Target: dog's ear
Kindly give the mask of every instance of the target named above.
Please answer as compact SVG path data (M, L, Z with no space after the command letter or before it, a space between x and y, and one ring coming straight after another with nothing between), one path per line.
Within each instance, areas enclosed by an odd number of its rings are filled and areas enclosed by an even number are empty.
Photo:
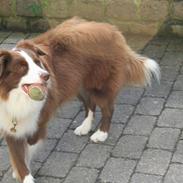
M4 71L7 64L11 59L11 53L10 55L9 51L4 50L0 50L0 79L1 77L2 76Z
M31 50L34 52L39 56L43 56L47 55L47 50L46 50L43 48L47 46L42 45L38 45L29 40L22 40L18 42L16 46L18 48L30 49Z
M45 49L44 50L45 46L38 45L34 45L35 52L40 56L43 56L48 55L46 50Z

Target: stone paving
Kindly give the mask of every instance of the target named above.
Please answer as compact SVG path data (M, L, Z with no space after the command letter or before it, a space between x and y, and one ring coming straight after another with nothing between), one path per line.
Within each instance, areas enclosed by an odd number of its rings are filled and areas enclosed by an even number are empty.
M113 116L112 125L109 138L105 143L97 144L91 143L88 136L78 137L74 135L73 130L80 124L83 119L83 109L80 103L75 99L61 108L50 123L49 127L48 138L45 143L45 145L40 151L32 163L32 169L38 183L183 183L183 84L183 40L179 38L154 38L150 40L149 38L127 35L128 42L134 49L158 61L161 66L162 75L161 86L153 82L152 87L145 88L126 88L120 93L116 103L116 109ZM14 181L11 176L11 169L9 163L6 145L2 139L0 142L0 183L13 183ZM0 32L0 48L4 48L11 49L18 40L34 36L29 34L5 32ZM89 134L91 135L96 128L101 113L97 109L96 116L96 123L93 124L93 131Z

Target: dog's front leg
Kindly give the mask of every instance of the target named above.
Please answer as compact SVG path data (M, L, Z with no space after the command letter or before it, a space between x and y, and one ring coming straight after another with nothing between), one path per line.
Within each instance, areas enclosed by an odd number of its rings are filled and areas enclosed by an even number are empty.
M8 146L10 159L11 161L14 173L13 173L16 178L22 183L34 183L34 179L32 175L30 173L29 168L26 161L27 159L27 144L26 140L19 139L15 139L11 137L7 136L6 139Z

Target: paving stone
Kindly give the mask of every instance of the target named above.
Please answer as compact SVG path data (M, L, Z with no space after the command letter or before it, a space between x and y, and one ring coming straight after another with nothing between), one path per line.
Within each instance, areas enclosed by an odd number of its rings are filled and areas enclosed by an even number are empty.
M77 166L96 168L102 168L106 160L109 156L112 149L112 148L113 147L99 144L88 144L84 150L82 152L78 160Z
M180 132L180 130L179 129L163 128L155 128L152 133L149 140L148 147L158 148L163 149L173 150L175 146L179 136Z
M134 109L135 108L131 105L115 105L114 113L113 116L112 121L116 123L126 123L128 119L132 113Z
M180 53L183 49L183 46L182 39L175 38L174 40L173 37L170 41L170 42L169 46L168 44L167 51L173 52L171 51L175 52L179 52L180 50Z
M40 162L42 162L43 163L47 158L51 152L55 148L57 141L58 140L52 139L47 139L40 148L37 152L34 157L35 157L34 160Z
M178 73L180 67L178 66L170 67L172 66L161 66L161 81L167 81L171 82L175 80Z
M155 45L165 45L166 48L170 42L170 39L166 39L168 38L161 36L163 37L157 36L155 38L154 36L152 40L151 38L150 44Z
M78 112L81 108L81 103L75 101L71 101L73 102L70 102L64 105L61 109L58 114L59 116L59 117L63 118L70 119L74 118Z
M180 52L166 52L164 57L163 58L161 62L161 65L172 66L174 66L181 65L181 64L183 61L182 57L183 59L183 54Z
M5 49L10 50L14 48L15 46L15 44L1 44L0 47L0 49Z
M107 144L111 145L115 145L118 139L121 135L123 131L124 125L122 124L116 124L112 123L110 128L109 135L107 139L104 143Z
M180 140L178 143L177 147L172 159L172 162L183 163L183 140Z
M78 153L83 149L86 144L88 140L88 137L86 136L76 136L72 130L69 130L68 132L64 134L64 135L60 141L56 148L57 151L61 151L72 152Z
M182 183L183 177L183 173L182 175L183 169L183 165L177 164L173 164L171 165L170 166L170 167L166 176L165 175L164 183Z
M11 33L12 32L0 32L0 43L2 43Z
M42 163L33 161L31 161L31 167L30 165L31 169L31 174L35 177L39 170L42 166Z
M36 37L40 35L40 33L31 33L28 35L28 39L31 39Z
M14 179L13 181L12 174L12 170L10 167L9 169L4 175L1 181L1 183L14 183L15 181Z
M131 160L126 160L118 158L110 158L107 163L102 172L99 178L101 183L113 182L118 183L127 183L129 180L134 168L135 168L136 162L137 161Z
M174 85L173 89L176 90L183 90L183 75L179 75Z
M137 106L136 113L140 114L149 115L159 115L163 107L164 101L164 99L158 98L153 98L148 97L144 98L141 100L139 105Z
M18 32L16 33L12 33L8 38L3 41L3 43L10 44L14 44L21 40L26 38L28 35L29 34L26 34Z
M183 128L183 121L182 119L183 109L175 109L165 108L165 109L162 113L158 121L158 126L170 127Z
M1 146L0 149L0 176L4 175L3 174L3 172L7 171L10 166L8 154L8 151L6 147Z
M136 173L132 176L132 178L131 183L161 183L162 177L161 176L151 175Z
M91 169L79 167L74 167L70 172L65 181L63 182L66 183L95 183L96 180L98 175L98 170L94 169Z
M182 108L183 108L183 92L181 91L173 91L170 95L167 101L166 106L167 107Z
M127 125L124 131L124 134L142 135L149 135L151 132L156 122L156 117L150 116L144 116L138 115L134 115L130 120Z
M136 87L126 87L128 88L124 88L119 94L116 101L117 104L123 104L136 105L141 96L142 96L144 89Z
M159 59L163 57L162 56L164 55L164 52L166 48L166 44L155 44L157 45L153 44L149 44L144 50L144 55L145 55L151 58L157 60L155 59Z
M41 183L62 183L63 181L57 178L49 177L38 177L37 179L36 177L36 182Z
M167 98L168 95L171 89L173 83L171 82L166 81L162 81L160 84L160 85L154 82L153 81L152 86L147 88L145 93L144 96L156 97L160 97Z
M48 131L48 138L57 138L57 139L62 137L63 133L66 131L69 126L71 122L71 120L69 119L64 119L57 117L54 118L54 119L49 122Z
M113 156L117 157L121 157L137 159L140 158L141 155L145 146L147 139L147 137L140 136L124 135L126 136L122 136L117 144L114 149L112 153L113 153Z
M74 164L75 160L76 162L77 155L73 153L54 152L53 152L51 155L44 164L42 168L40 169L39 174L40 175L48 176L52 176L57 178L61 178L65 177L67 173L68 173L70 169Z
M137 166L137 172L145 173L149 174L153 174L164 175L169 164L171 157L171 153L167 151L152 149L147 149L143 154L141 159L138 165Z

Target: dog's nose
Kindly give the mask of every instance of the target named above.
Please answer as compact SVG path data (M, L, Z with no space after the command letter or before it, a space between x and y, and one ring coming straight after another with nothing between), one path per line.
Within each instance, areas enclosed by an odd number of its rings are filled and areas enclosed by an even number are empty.
M49 77L50 77L49 73L42 73L40 76L42 80L47 81L48 81Z

